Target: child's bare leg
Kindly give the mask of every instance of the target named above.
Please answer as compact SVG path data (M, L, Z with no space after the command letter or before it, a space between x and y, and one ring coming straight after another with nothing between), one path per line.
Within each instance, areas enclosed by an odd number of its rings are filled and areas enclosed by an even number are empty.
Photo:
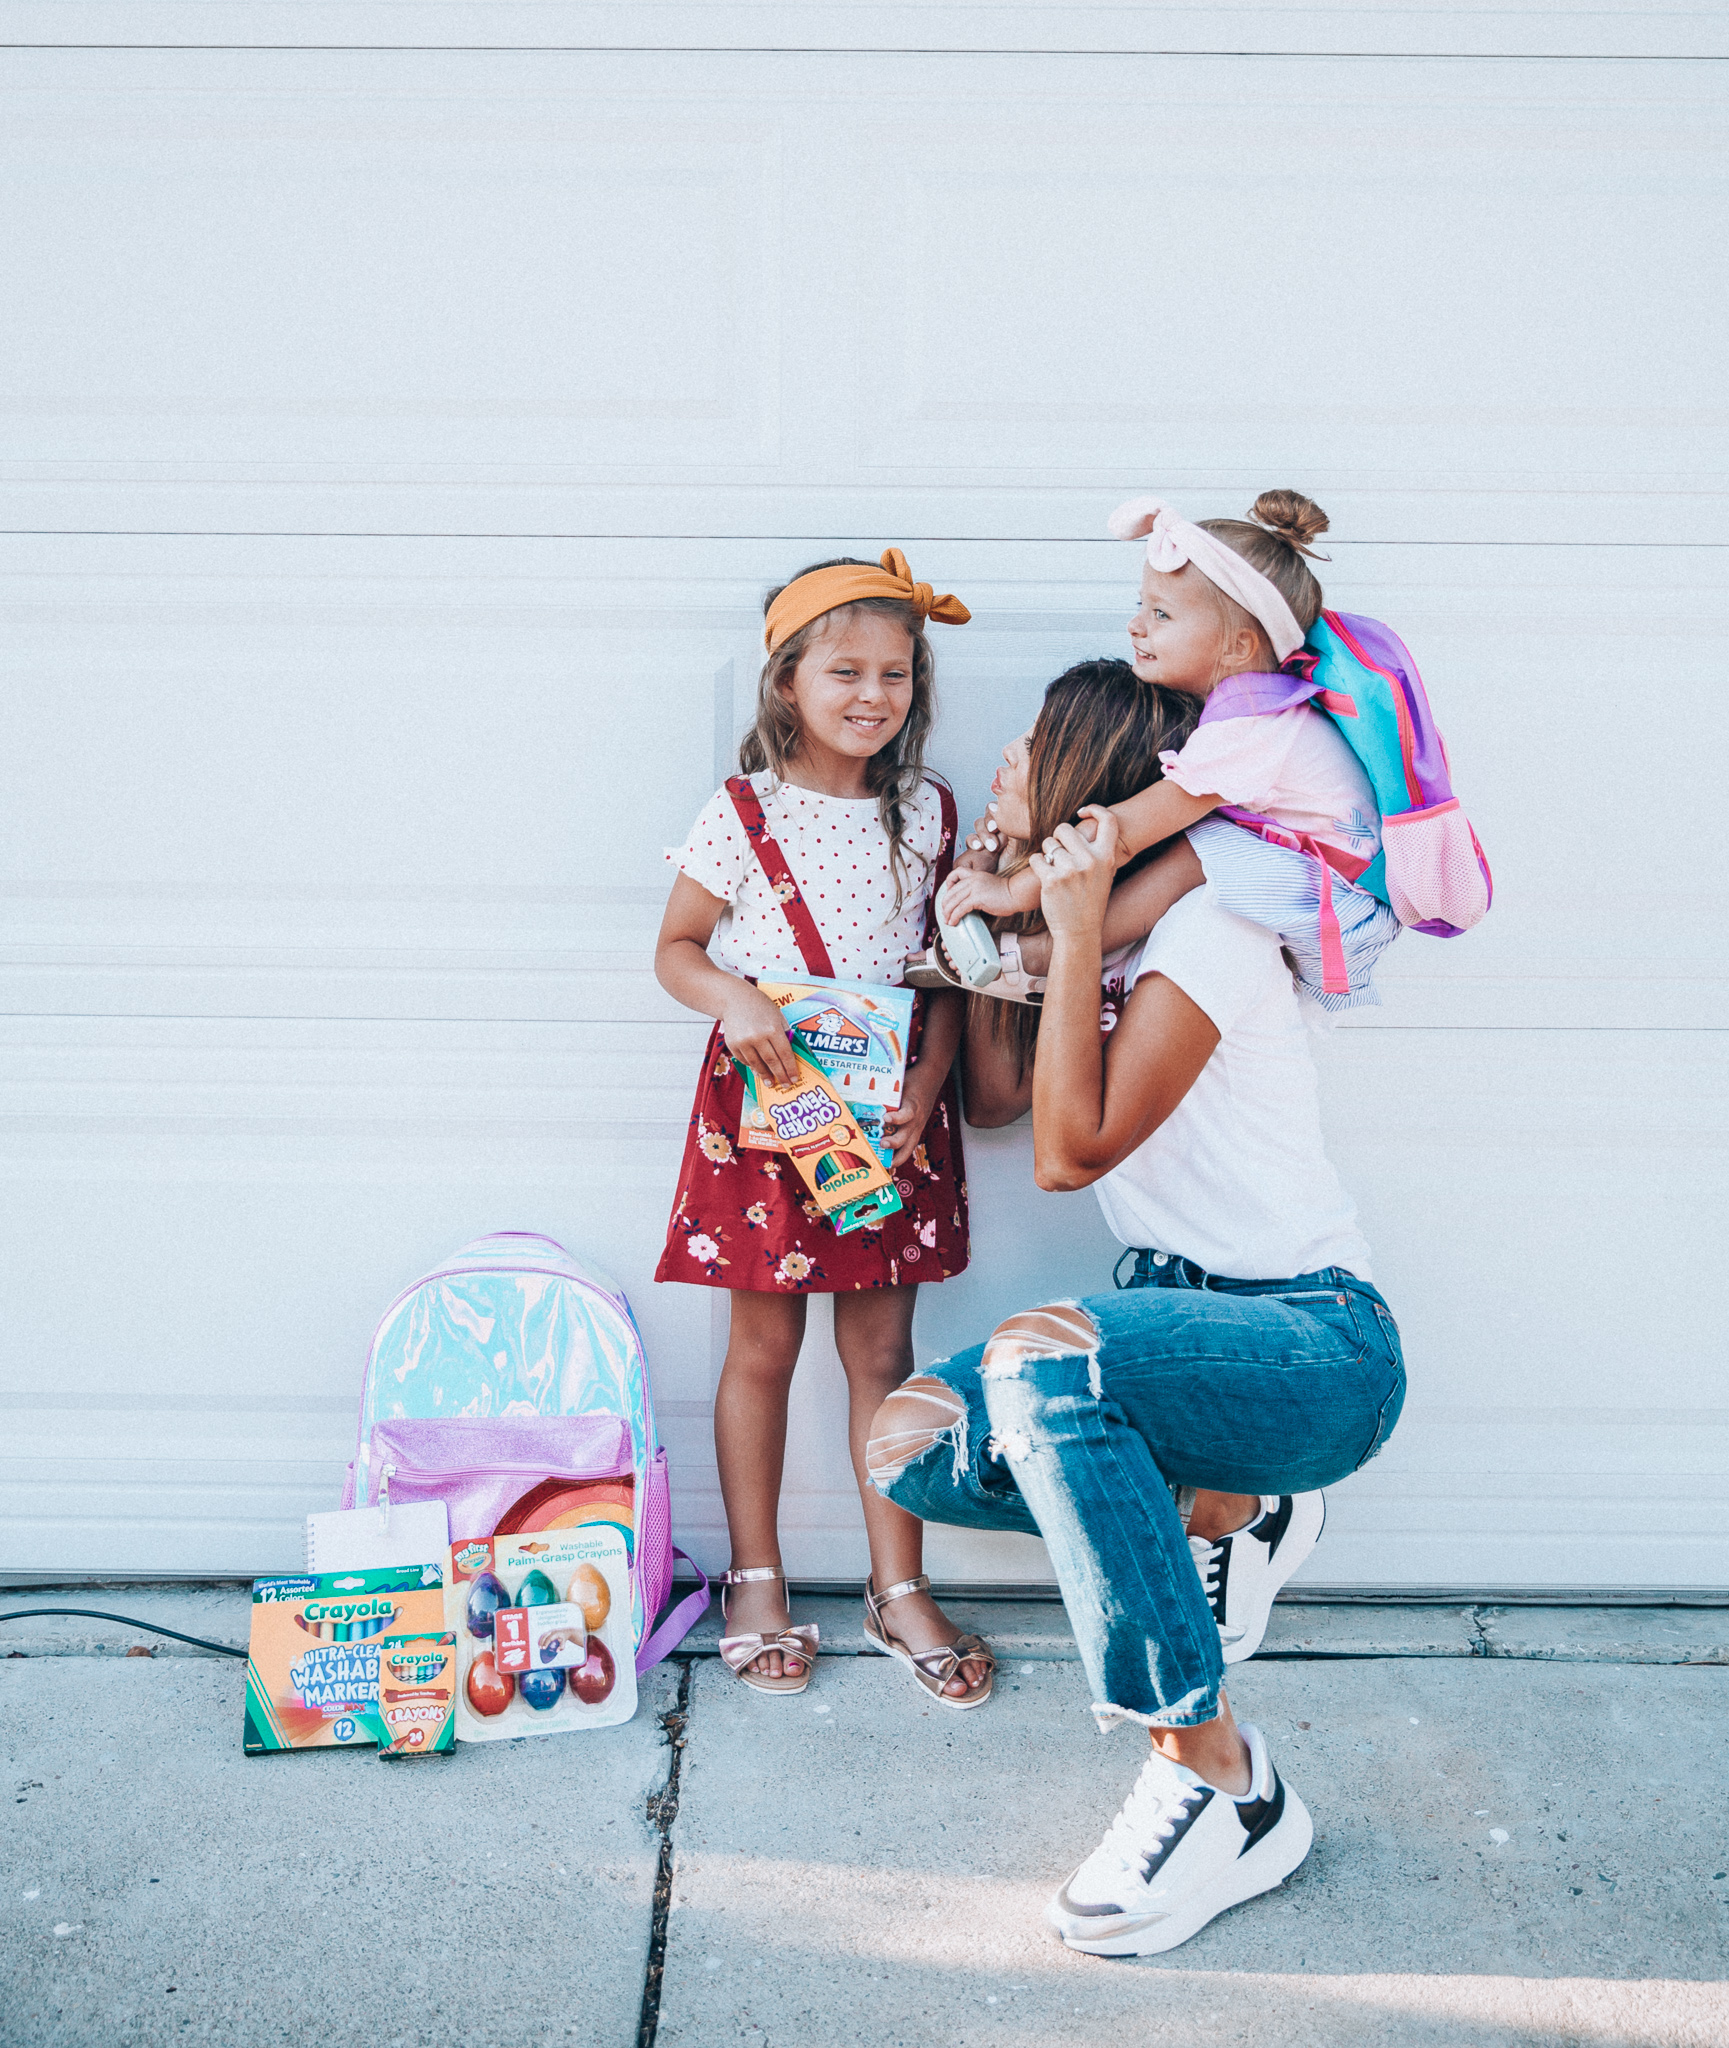
M1111 891L1101 931L1102 950L1108 954L1149 934L1162 916L1177 901L1204 883L1205 873L1185 835ZM1050 933L1041 931L1022 936L1019 947L1025 971L1036 975L1048 972L1051 953Z
M732 1293L728 1347L716 1395L714 1422L717 1462L735 1568L779 1564L778 1507L782 1478L789 1392L805 1330L807 1301L803 1296L770 1295L740 1290ZM787 1626L789 1618L784 1583L766 1580L729 1588L727 1633L774 1635ZM766 1676L800 1676L804 1661L769 1650L749 1667Z
M866 1524L874 1585L880 1590L922 1573L923 1522L884 1498L869 1480L866 1457L867 1444L880 1406L914 1371L911 1330L917 1287L902 1286L862 1290L834 1297L836 1343L847 1375L849 1391L849 1442ZM917 1652L954 1642L960 1633L927 1592L904 1596L894 1602L888 1618L893 1632ZM962 1696L984 1676L984 1665L969 1659L944 1690Z

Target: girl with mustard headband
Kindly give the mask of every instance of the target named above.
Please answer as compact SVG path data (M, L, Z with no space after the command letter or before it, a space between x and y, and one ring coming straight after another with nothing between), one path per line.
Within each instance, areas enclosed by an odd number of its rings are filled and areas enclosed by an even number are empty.
M905 961L934 937L933 899L951 867L957 833L952 793L923 767L936 704L925 622L966 623L966 606L913 580L903 554L890 548L877 566L849 559L815 565L769 596L756 715L740 746L739 772L705 806L682 849L655 956L658 980L679 1002L716 1020L703 1060L669 1232L655 1278L729 1290L730 1336L715 1403L716 1454L733 1555L721 1655L740 1680L763 1693L802 1693L818 1650L817 1626L790 1622L777 1528L790 1390L813 1292L833 1295L835 1341L848 1379L851 1445L871 1554L865 1632L943 1706L970 1709L989 1697L995 1660L976 1636L961 1636L930 1597L922 1568L922 1523L868 1486L863 1454L869 1425L883 1399L912 1373L911 1325L918 1287L963 1271L970 1256L959 1106L951 1070L964 1018L964 998L948 990L918 996L903 1101L885 1122L902 1209L878 1226L836 1235L782 1156L739 1148L744 1089L735 1058L774 1083L794 1080L797 1068L782 1014L755 981L819 977L900 984Z

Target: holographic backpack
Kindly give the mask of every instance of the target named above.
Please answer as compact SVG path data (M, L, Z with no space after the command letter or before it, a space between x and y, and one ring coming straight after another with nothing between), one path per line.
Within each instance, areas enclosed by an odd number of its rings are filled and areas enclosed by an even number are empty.
M595 1507L570 1510L588 1520L602 1515L622 1530L629 1557L639 1673L674 1647L708 1605L707 1580L655 1626L671 1586L674 1561L666 1457L657 1440L649 1376L639 1332L624 1293L549 1237L502 1231L473 1241L399 1295L376 1328L363 1378L356 1445L342 1504L442 1499L449 1509L452 1542L516 1531L510 1516L545 1497L552 1481L591 1491Z

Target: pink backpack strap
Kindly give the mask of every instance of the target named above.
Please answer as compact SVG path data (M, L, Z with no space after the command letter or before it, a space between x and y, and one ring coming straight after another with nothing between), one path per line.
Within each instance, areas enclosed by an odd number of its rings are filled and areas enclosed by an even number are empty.
M821 979L836 979L824 940L785 857L768 830L760 799L749 779L741 775L728 779L725 787L734 804L749 841L786 916L806 972Z
M1335 868L1348 880L1354 880L1369 863L1359 863L1353 875L1349 858L1309 834L1292 831L1259 814L1222 804L1216 813L1270 843L1306 854L1317 865L1319 881L1319 935L1324 988L1328 993L1350 993L1349 973L1344 955L1341 930L1333 900L1332 879Z

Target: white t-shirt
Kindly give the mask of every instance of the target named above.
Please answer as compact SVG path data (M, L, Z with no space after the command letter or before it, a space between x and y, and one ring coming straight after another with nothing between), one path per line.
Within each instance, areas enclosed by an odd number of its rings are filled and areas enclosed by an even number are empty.
M1150 935L1130 979L1162 972L1202 1009L1220 1032L1220 1041L1183 1101L1151 1137L1094 1185L1108 1225L1123 1243L1182 1255L1212 1273L1240 1279L1276 1279L1336 1265L1371 1281L1369 1251L1351 1202L1325 1153L1320 1124L1317 1076L1296 993L1275 933L1221 909L1210 887L1202 887L1175 903Z
M897 911L888 837L882 826L876 799L840 799L775 781L771 773L750 778L761 800L768 833L780 847L827 947L836 978L899 985L907 958L922 949L928 899L942 836L940 792L928 779L905 805L903 898ZM812 971L801 962L790 924L744 831L732 798L723 787L705 806L682 849L671 850L668 857L700 887L727 902L706 950L715 965L747 978L788 978Z

